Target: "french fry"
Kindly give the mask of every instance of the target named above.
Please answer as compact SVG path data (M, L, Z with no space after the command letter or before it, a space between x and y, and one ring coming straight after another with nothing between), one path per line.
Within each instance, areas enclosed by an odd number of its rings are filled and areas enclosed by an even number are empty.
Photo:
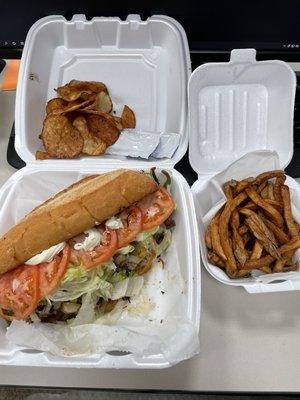
M257 228L261 233L263 235L275 246L277 247L278 244L276 239L273 233L268 229L263 220L262 217L253 211L248 209L241 208L240 211L243 215L247 216L252 218L253 222Z
M271 200L275 200L274 195L274 186L272 182L268 182L267 186L268 192L268 199Z
M238 182L235 188L236 195L242 192L248 187L255 182L253 177L249 177L251 178L248 178Z
M237 267L232 247L229 240L228 233L228 224L232 213L235 209L237 207L247 198L247 193L243 192L238 195L232 200L227 202L225 206L224 210L221 214L219 222L219 232L221 244L223 250L227 259L226 264L226 270L230 272L234 271Z
M256 240L254 245L252 251L250 258L252 260L256 260L260 258L262 254L263 248L262 244L257 240Z
M272 171L266 172L261 174L256 177L253 183L254 184L259 185L268 180L273 178L282 177L284 176L284 172L281 170L274 170Z
M234 210L232 214L231 221L232 235L232 239L233 243L232 244L234 252L234 254L236 258L241 265L245 265L244 264L248 258L248 254L244 246L244 242L242 237L241 236L238 231L240 221L239 214L237 210Z
M282 260L277 260L275 263L273 270L275 272L281 272L285 269L284 268L290 259L291 260L295 252L295 251L292 250L292 251L286 253L282 256Z
M240 265L240 269L248 270L255 269L259 269L264 266L269 265L275 260L275 257L271 256L272 255L268 255L263 257L258 260L248 260L242 268ZM277 250L279 254L283 254L293 250L296 251L300 246L300 237L296 237L292 239L287 243L277 248Z
M219 267L225 269L225 261L215 253L213 251L209 251L207 254L208 259L210 263Z
M268 183L267 181L266 181L262 183L258 186L257 191L259 194L265 189Z
M283 219L280 213L272 206L259 196L259 194L252 188L250 187L245 190L247 194L255 204L256 204L265 211L265 212L278 226L282 227L284 223Z
M227 200L231 200L233 197L233 192L232 187L230 183L231 182L226 182L223 186L223 190L225 195L227 199Z
M283 174L283 176L277 177L275 181L274 188L274 197L277 202L282 203L281 188L281 187L284 183L286 178Z
M242 237L247 231L248 233L248 228L247 226L243 224L239 229L239 233Z
M263 190L262 190L260 194L263 199L267 199L268 197L268 189L267 184ZM266 182L265 182L266 184L268 183Z
M223 208L220 209L218 213L214 216L211 222L211 239L212 247L213 251L217 254L224 260L228 259L227 258L221 244L219 230L219 224L220 216L222 212Z
M263 220L266 225L273 234L277 240L280 244L284 244L289 242L289 236L280 228L270 221L265 218L263 218Z
M297 264L299 263L295 263L289 266L284 266L282 273L283 272L287 272L294 271L298 270L299 265Z
M262 267L261 266L261 270L267 274L269 274L273 272L271 268L272 267L266 266Z
M291 209L291 203L289 187L285 185L281 185L281 193L283 205L283 209L284 217L289 233L291 237L295 237L299 235L298 230L298 229L293 218L292 212Z
M300 246L300 224L293 219L289 187L284 185L285 179L284 171L274 170L259 175L255 178L250 177L239 181L232 180L225 183L223 187L227 200L223 207L213 219L213 223L208 226L205 238L209 253L208 257L211 263L225 269L228 276L233 279L251 276L251 269L258 269L267 274L281 272L293 271L298 269L298 264L293 262L293 255Z
M275 258L277 259L281 259L281 257L277 250L276 246L275 245L265 233L260 227L257 223L257 222L254 216L252 215L245 220L245 222L248 226L251 231L256 238L263 246L267 252Z
M205 235L205 242L206 246L208 249L212 249L211 232L211 225L209 224L206 230Z

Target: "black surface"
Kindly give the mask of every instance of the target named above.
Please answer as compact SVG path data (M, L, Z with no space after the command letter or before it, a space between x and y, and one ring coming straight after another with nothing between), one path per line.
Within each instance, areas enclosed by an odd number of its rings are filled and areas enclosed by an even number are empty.
M11 49L22 48L27 33L31 25L37 20L48 15L62 15L69 19L75 14L85 14L89 20L95 16L118 16L124 20L128 14L140 14L143 20L154 14L161 14L168 15L178 20L185 27L191 50L218 50L244 46L249 46L261 49L287 50L287 51L300 49L299 0L276 1L272 0L254 0L250 1L230 0L226 1L220 0L199 2L194 0L177 1L167 0L118 0L106 2L101 2L93 0L42 0L25 1L20 0L1 2L0 23L0 49Z
M6 64L5 60L1 59L0 60L0 74L4 68L6 65Z

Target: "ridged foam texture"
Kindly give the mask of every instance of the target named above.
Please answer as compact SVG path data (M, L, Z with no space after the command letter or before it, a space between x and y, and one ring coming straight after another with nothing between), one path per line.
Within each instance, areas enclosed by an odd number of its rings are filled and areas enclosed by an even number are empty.
M274 150L278 152L282 168L288 164L292 156L293 148L293 113L295 89L295 74L287 64L281 61L255 61L255 49L245 49L243 50L233 50L229 63L216 63L204 64L194 71L189 82L189 121L190 137L189 154L192 167L200 174L213 174L222 170L235 160L247 153L256 150Z

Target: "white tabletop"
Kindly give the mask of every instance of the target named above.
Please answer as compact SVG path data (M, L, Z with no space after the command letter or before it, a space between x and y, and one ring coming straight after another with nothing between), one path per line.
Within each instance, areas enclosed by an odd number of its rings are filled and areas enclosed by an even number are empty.
M244 289L226 286L216 281L203 269L202 274L202 301L200 339L201 345L201 354L170 369L144 371L124 370L71 369L0 366L0 385L24 385L95 388L176 390L203 391L300 391L300 292L287 292L271 294L248 294ZM7 165L6 150L14 112L14 93L0 93L0 185L16 170Z

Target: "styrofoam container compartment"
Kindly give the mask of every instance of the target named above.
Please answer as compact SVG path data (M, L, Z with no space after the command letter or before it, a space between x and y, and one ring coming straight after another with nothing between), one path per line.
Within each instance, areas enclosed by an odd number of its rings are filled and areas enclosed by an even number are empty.
M165 368L193 355L198 351L198 344L185 342L181 333L180 318L189 322L190 329L185 330L188 338L190 331L194 331L197 343L200 323L200 256L198 242L196 216L192 194L187 183L180 173L174 170L174 165L184 154L187 148L187 84L190 73L190 60L186 36L182 27L174 20L165 16L154 16L142 22L138 15L131 15L124 21L117 18L96 18L88 21L81 14L68 21L60 16L47 17L36 22L28 33L21 62L16 101L16 150L27 166L14 174L0 190L1 218L1 234L40 201L87 174L104 172L118 168L146 169L154 166L161 167L173 176L172 194L178 207L175 216L176 227L173 231L172 258L166 260L168 268L174 261L179 265L183 285L181 301L169 311L170 316L179 317L177 327L169 332L165 338L170 345L167 355L160 351L153 354L121 354L109 353L87 357L59 357L40 351L32 351L12 344L6 340L4 325L1 329L0 364L75 367L120 368ZM128 104L135 112L138 127L145 130L174 132L182 134L182 140L172 159L152 160L146 161L108 155L100 157L84 157L73 160L54 160L36 161L34 155L40 144L38 137L41 130L47 100L55 96L53 89L70 81L71 79L103 81L107 86L114 102ZM158 292L157 304L163 306L164 293ZM24 200L17 204L19 196Z
M120 106L126 104L134 110L138 129L157 132L178 133L182 136L181 142L171 161L173 165L180 160L186 151L188 140L186 127L187 111L187 102L186 89L191 70L189 51L185 32L179 23L167 16L153 16L142 22L138 15L129 15L125 21L115 17L98 17L87 21L84 15L75 15L70 22L61 16L50 16L37 21L31 28L27 36L23 52L19 75L16 100L15 125L16 134L15 147L20 157L27 162L35 160L35 152L43 147L41 141L38 137L41 132L45 115L46 102L57 95L54 89L69 82L73 79L103 81L107 86L113 103ZM112 165L119 161L127 161L126 157L119 157L106 154L100 158L107 165ZM99 157L82 156L81 160L89 162L93 159L98 162ZM160 165L170 163L169 159L160 159ZM144 161L140 160L140 164L147 165L154 160Z
M204 241L204 228L214 214L213 209L224 200L223 189L211 178L248 153L266 151L264 156L258 152L257 158L253 158L252 168L247 170L242 168L234 173L238 174L227 179L243 179L271 169L284 169L291 160L293 152L293 118L296 81L294 72L285 62L277 60L256 61L256 51L252 49L232 50L230 61L226 63L208 63L197 68L190 77L188 90L189 112L189 156L192 167L198 174L198 179L192 187L196 206L201 242L202 260L209 273L224 284L242 286L249 292L254 293L296 290L300 288L299 276L295 281L295 276L280 274L280 282L275 278L272 282L262 283L252 278L242 279L231 279L224 273L216 273L218 268L208 263ZM279 156L264 164L260 164L260 157L268 157L268 151L275 151ZM289 178L288 183L298 184Z

